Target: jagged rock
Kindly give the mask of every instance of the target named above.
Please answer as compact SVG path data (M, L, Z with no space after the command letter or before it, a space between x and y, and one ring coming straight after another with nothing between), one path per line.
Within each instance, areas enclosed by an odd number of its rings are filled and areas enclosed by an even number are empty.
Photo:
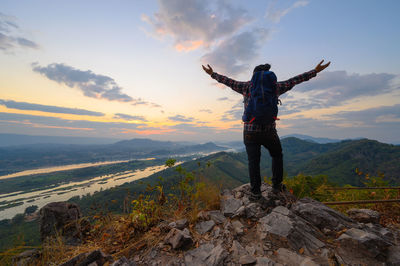
M231 223L235 233L239 235L243 234L243 230L244 226L243 225L240 221L236 220L234 221L231 222Z
M216 226L214 229L214 238L218 238L220 234L221 230L220 227Z
M113 261L112 256L104 254L101 250L98 249L91 252L86 253L82 253L78 255L66 262L60 265L61 266L84 266L88 265L95 266L101 266L105 264L107 262L111 262Z
M245 217L246 215L246 206L242 206L244 205L241 206L238 208L233 216L230 217L232 218L241 217Z
M218 210L213 210L208 212L208 217L212 220L217 224L221 224L225 222L226 221L226 217Z
M242 198L243 196L243 192L239 191L237 191L236 193L235 191L234 197L238 199L238 198Z
M113 262L110 266L136 266L137 264L133 261L129 260L125 257L124 256L118 260Z
M279 248L276 253L277 259L277 261L285 265L290 266L296 266L300 265L305 266L318 266L311 258L304 256L298 254L292 251L285 248Z
M173 249L188 249L193 244L193 240L188 229L186 229L186 228L182 231L178 229L174 228L170 230L170 231L167 235L164 240L165 243L171 244L171 245Z
M182 230L186 227L188 226L188 221L185 217L184 219L182 219L172 222L168 225L171 228L178 228L176 229Z
M232 244L231 251L232 249L232 257L238 262L240 258L241 257L248 254L247 252L240 243L236 240L234 240Z
M46 205L40 209L40 233L41 239L43 242L46 238L55 236L59 231L64 238L66 244L75 245L80 243L82 238L82 234L80 225L79 220L81 217L81 212L78 205L74 203L62 202L53 202Z
M337 211L334 210L319 202L309 198L304 198L299 200L292 206L291 210L295 212L299 216L306 220L310 223L322 230L325 228L327 228L334 231L338 231L344 228L350 228L356 226L353 220Z
M343 259L348 263L353 263L358 260L363 261L372 261L370 260L384 261L386 255L385 253L387 248L393 244L384 239L380 236L376 234L355 228L351 228L341 235L337 240L339 244L338 252Z
M400 265L400 246L392 246L388 248L387 253L387 257L386 261L387 265L392 266L396 265Z
M361 224L361 225L358 229L364 230L368 232L371 232L383 238L385 241L390 242L394 244L396 244L396 240L394 235L392 231L387 228L380 225L381 224L376 224L368 223L366 224Z
M238 192L241 192L242 197L244 194L245 193L250 191L250 187L251 188L249 183L245 183L247 184L244 184L233 189L232 190L232 194L236 195L237 193L239 196Z
M255 255L256 252L256 248L252 245L247 245L245 248L245 250L249 253L247 254L254 255Z
M335 253L331 250L327 248L323 248L318 255L312 260L316 263L320 265L337 265L339 264L335 257Z
M256 260L256 265L259 266L274 266L277 264L274 261L266 257L257 257Z
M260 219L257 229L261 240L267 239L271 241L276 245L282 247L289 247L295 250L298 250L303 247L312 253L316 250L325 246L325 244L317 238L323 238L323 235L312 225L283 206L279 206L274 208L272 212L266 216Z
M215 246L209 242L208 244L204 244L195 249L190 251L186 253L185 258L185 265L192 266L203 265L212 266L223 265L223 261L228 255L224 248L220 245Z
M347 213L351 219L355 220L362 223L379 223L380 217L380 216L379 212L368 209L353 209L355 208L348 210Z
M265 199L266 198L262 198L259 202L255 203L255 202L248 204L245 208L245 214L247 218L260 218L266 215L267 213L267 208L272 206L270 201Z
M241 200L231 197L227 197L225 200L224 196L221 201L222 211L223 215L229 217L233 216L236 212L242 205L243 204Z
M248 254L246 255L244 255L240 257L239 262L242 265L254 265L256 262L257 261L256 258Z
M212 220L208 220L210 221L206 221L200 222L196 224L195 229L199 234L203 234L210 231L214 226L215 224L216 223Z

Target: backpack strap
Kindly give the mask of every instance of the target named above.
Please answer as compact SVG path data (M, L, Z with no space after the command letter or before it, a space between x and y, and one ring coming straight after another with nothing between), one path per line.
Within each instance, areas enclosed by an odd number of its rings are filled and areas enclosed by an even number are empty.
M261 81L260 79L261 86L260 86L262 94L263 102L264 104L265 102L265 100L263 86L263 79L264 71L262 71L261 74Z

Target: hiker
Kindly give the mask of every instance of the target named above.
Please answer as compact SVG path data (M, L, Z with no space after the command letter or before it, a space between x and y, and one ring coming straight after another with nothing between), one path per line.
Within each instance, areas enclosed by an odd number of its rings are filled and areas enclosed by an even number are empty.
M277 82L277 78L273 72L269 71L271 66L267 64L256 66L254 69L252 79L246 82L239 82L214 72L210 65L202 66L205 72L217 81L231 88L244 96L244 113L242 119L244 123L244 142L248 158L248 165L251 188L250 200L257 200L261 198L261 184L260 167L261 145L265 147L269 152L272 158L272 173L273 193L278 194L286 189L282 183L283 179L283 158L282 149L279 137L276 130L276 124L278 109L279 96L293 88L294 86L310 79L316 76L316 74L328 67L330 62L323 65L324 59L312 70L285 81Z

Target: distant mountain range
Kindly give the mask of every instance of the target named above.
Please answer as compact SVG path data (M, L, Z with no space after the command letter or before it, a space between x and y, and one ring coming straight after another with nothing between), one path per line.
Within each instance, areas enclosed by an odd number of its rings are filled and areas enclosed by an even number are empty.
M36 144L0 147L0 175L3 175L24 170L44 167L64 165L81 163L122 160L141 159L152 157L162 158L167 157L175 157L186 156L194 154L206 154L219 151L226 150L226 148L218 146L211 142L203 144L183 144L178 142L162 141L156 141L149 139L134 139L120 141L113 144L93 145L47 144Z
M318 137L314 137L306 135L298 134L289 134L291 135L286 135L280 138L283 138L281 139L292 137L298 138L299 139L311 141L317 143L323 144L330 143L339 142L342 140L338 139L322 138Z

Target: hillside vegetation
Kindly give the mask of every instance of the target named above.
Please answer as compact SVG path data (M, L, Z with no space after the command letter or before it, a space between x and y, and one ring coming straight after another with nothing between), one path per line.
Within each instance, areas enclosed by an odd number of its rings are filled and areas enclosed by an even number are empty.
M335 143L321 144L305 141L295 138L287 138L282 141L284 155L285 181L299 175L306 176L324 176L332 186L342 186L346 185L359 186L365 186L364 176L358 173L367 173L371 176L384 176L386 182L391 185L396 185L400 183L400 147L369 140L362 140L346 141ZM245 152L235 153L220 152L196 160L183 163L182 167L190 172L200 172L211 183L220 184L222 189L230 189L249 182L247 166L247 156ZM162 176L164 186L167 191L179 181L180 175L172 169L166 169L147 178L94 194L95 195L79 198L73 198L72 201L76 202L86 210L95 203L101 206L107 206L111 211L118 212L123 211L123 203L127 197L131 198L140 193L146 188L146 183L154 185ZM261 175L267 181L271 176L271 160L268 152L263 148L261 164Z
M400 163L400 147L369 140L344 141L339 143L319 144L288 137L282 141L285 159L285 167L286 173L285 182L292 193L299 197L311 197L321 201L365 200L378 199L391 199L397 197L397 190L368 190L362 191L348 190L333 191L325 188L336 186L362 186L369 187L395 185L399 183ZM144 179L136 181L80 198L77 197L70 199L81 207L83 214L94 221L100 218L109 221L117 218L116 214L129 215L140 206L153 210L158 208L156 203L160 200L159 195L171 197L178 203L177 198L187 195L197 195L196 202L202 194L201 204L189 215L193 215L196 211L215 202L216 192L226 188L231 189L249 182L247 170L247 158L246 153L234 153L220 152L195 160L184 163L174 168L169 168ZM0 246L4 249L13 244L34 244L38 243L38 234L34 229L36 222L22 222L20 216L12 220L5 220L0 225L0 230L11 233L2 235ZM399 209L397 204L387 204L377 205L372 204L356 206L375 209L383 213L382 223L400 223L400 214L395 211ZM262 175L267 183L270 179L270 156L264 151L262 156ZM334 207L342 212L355 205L343 207ZM212 200L207 201L208 192Z

